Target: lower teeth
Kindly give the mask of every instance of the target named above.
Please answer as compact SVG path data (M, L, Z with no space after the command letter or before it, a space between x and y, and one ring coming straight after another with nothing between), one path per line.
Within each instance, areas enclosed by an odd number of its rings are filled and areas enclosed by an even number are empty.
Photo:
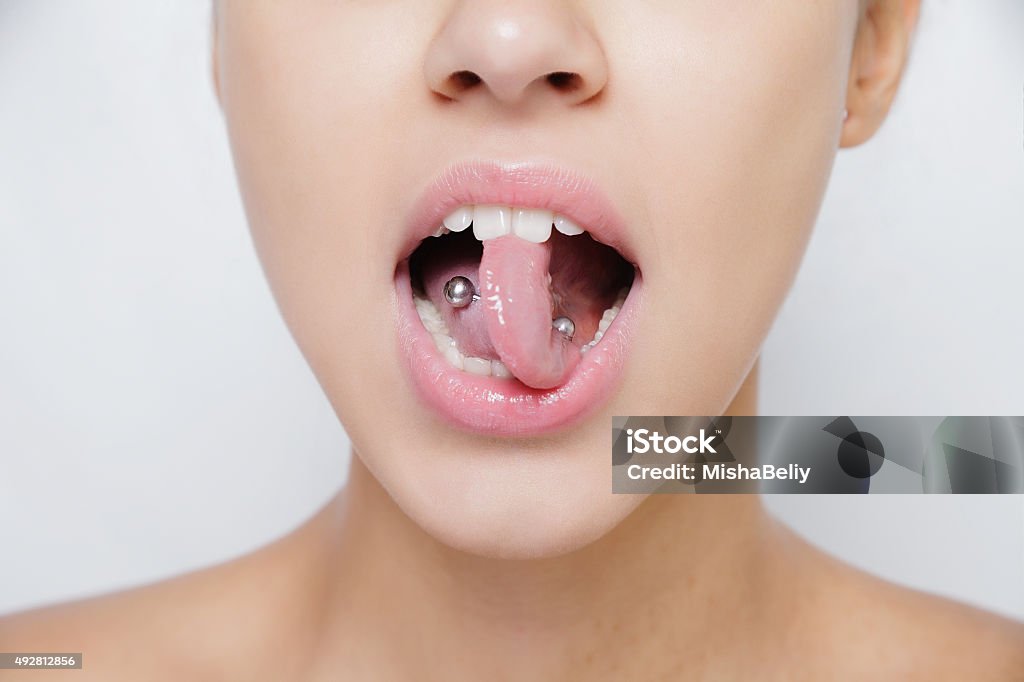
M581 347L581 354L584 354L599 343L614 320L617 316L623 304L628 293L628 288L623 288L619 293L615 301L611 307L605 310L599 323L598 330L591 341Z
M466 372L482 376L492 376L502 378L512 378L512 374L501 361L463 355L459 350L439 311L431 301L414 292L413 297L417 312L425 328L432 336L438 350L453 367ZM599 343L618 314L628 293L628 287L621 289L613 305L604 311L594 338L580 349L581 354L585 354Z

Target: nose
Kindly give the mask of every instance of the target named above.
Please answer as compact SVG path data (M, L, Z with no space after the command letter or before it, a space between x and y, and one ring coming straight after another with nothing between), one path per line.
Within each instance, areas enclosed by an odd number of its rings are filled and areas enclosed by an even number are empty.
M608 76L606 57L594 32L567 0L457 0L443 27L430 44L425 62L425 75L430 89L450 100L461 100L486 93L502 104L513 105L534 98L577 104L591 99L605 88Z

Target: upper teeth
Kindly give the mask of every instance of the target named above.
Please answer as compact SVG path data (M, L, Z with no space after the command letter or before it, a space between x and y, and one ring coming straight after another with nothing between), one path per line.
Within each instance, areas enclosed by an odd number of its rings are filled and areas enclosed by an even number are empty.
M446 217L433 236L440 236L449 232L462 232L472 224L474 237L482 242L511 234L534 243L543 243L549 239L553 227L561 233L570 236L582 234L584 230L567 217L547 210L522 208L493 205L477 205L473 206L461 206Z

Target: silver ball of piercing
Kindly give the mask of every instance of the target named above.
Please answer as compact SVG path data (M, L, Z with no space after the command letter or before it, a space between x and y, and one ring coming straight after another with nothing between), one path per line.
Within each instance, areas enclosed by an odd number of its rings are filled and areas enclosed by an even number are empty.
M473 283L467 277L457 276L452 278L445 284L443 293L446 300L449 304L456 308L463 308L479 298L475 290Z
M572 339L575 331L575 326L573 321L569 317L561 316L554 319L552 323L553 328L565 336L570 340Z

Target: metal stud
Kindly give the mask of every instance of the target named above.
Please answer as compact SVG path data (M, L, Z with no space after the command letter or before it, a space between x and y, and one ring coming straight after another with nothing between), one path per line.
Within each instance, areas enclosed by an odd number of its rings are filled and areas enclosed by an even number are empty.
M474 285L467 277L457 276L452 278L445 284L443 293L448 303L454 307L459 308L465 307L479 298L475 291Z
M565 336L570 340L572 339L575 331L575 326L573 321L569 317L561 316L554 319L552 324L555 330L556 330Z

